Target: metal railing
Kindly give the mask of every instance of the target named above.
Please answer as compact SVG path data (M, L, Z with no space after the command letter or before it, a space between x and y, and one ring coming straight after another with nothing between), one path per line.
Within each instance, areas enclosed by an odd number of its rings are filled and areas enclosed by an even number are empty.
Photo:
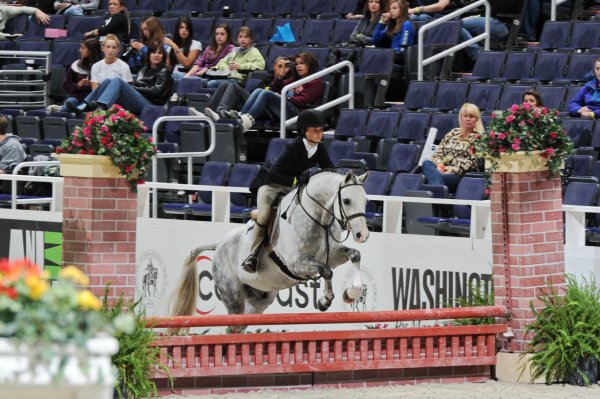
M331 108L347 101L348 101L348 108L354 108L354 64L351 62L346 60L324 69L287 85L281 90L280 115L280 138L286 138L286 127L293 124L297 121L297 116L286 120L287 108L287 101L286 93L290 90L303 84L311 81L315 79L329 74L345 67L348 67L349 71L349 78L348 93L338 98L316 107L319 110L325 110Z
M551 0L551 14L550 19L551 21L555 21L556 19L556 14L557 6L566 2L568 0Z
M31 108L38 108L47 106L50 85L49 76L51 65L51 52L47 51L0 51L0 60L6 64L11 64L24 65L28 69L4 69L0 70L0 106L10 107ZM22 80L24 76L34 77L34 79L28 80Z
M418 34L418 58L417 71L418 75L417 80L423 81L423 70L424 66L432 63L455 52L478 42L484 39L484 49L489 51L490 45L490 29L491 7L487 0L479 0L471 4L444 16L427 23L420 28ZM429 57L424 60L424 40L425 32L449 20L460 16L463 14L481 6L485 6L485 29L483 33L464 42L457 44L450 48Z
M10 199L11 209L16 209L18 205L49 204L50 211L62 211L62 200L63 196L62 189L63 177L39 176L19 175L20 170L25 167L46 166L57 166L61 163L58 161L32 161L30 162L23 162L16 165L11 174L0 174L0 181L7 180L11 182L11 190ZM47 197L27 198L19 198L17 191L17 182L27 182L50 183L52 188L52 195Z
M175 121L186 122L203 121L208 123L210 130L209 147L206 151L196 152L159 153L152 160L152 178L153 182L157 181L158 172L157 167L157 158L187 158L187 184L193 184L193 159L196 158L207 156L213 153L216 145L216 127L214 121L206 116L202 115L189 116L167 116L159 117L154 123L152 127L152 138L154 143L158 143L158 129L163 122ZM158 205L156 188L152 188L153 198L153 215L157 214Z

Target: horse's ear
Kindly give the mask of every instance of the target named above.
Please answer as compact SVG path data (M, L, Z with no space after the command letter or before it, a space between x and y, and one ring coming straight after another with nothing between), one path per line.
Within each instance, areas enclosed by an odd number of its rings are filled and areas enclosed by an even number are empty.
M351 183L354 178L354 175L352 171L348 171L345 175L344 183L346 184Z
M364 184L368 177L368 172L364 173L364 174L357 177L357 182L360 184Z

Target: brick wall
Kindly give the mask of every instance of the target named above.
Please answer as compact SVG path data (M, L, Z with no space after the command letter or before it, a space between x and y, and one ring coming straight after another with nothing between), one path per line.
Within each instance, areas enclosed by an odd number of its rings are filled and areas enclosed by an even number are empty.
M318 389L354 388L382 386L413 385L417 383L444 383L485 382L490 380L490 366L457 366L455 367L425 368L366 370L351 370L335 372L298 373L290 374L248 375L213 377L181 377L176 379L174 393L183 395L221 394L254 391L264 389L286 390L320 388ZM159 391L162 395L174 394L168 387L167 379L156 380Z
M63 261L65 265L76 265L90 277L90 288L96 295L103 296L106 285L110 282L109 297L114 298L121 295L133 298L135 288L135 263L137 195L131 192L126 178L95 178L65 177L64 182L63 239Z
M562 206L562 195L560 179L548 179L548 171L538 172L506 173L494 173L492 177L491 210L492 223L493 269L496 304L505 305L512 314L512 320L509 325L513 329L514 337L511 342L503 342L504 349L523 351L527 349L528 341L522 329L534 318L530 309L531 300L538 308L541 304L535 297L551 283L557 286L564 285L564 241Z

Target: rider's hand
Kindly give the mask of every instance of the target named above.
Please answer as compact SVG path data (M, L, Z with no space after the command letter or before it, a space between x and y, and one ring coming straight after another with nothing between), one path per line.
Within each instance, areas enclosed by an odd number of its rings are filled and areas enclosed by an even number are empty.
M298 179L297 186L302 186L308 184L310 178L310 174L308 172L304 172Z

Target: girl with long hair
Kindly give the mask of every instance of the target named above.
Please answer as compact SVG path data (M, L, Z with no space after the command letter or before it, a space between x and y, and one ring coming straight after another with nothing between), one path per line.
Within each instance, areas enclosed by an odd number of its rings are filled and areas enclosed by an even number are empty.
M415 31L413 24L409 19L408 10L408 3L404 0L393 0L388 3L388 11L382 14L379 22L373 34L373 44L379 47L391 47L399 54L404 52L406 47L410 46L414 43Z
M234 49L234 45L232 41L231 30L228 24L223 23L216 26L210 43L196 62L192 68L185 76L188 77L202 77L206 72L209 69L216 66L219 61L230 53Z
M198 57L202 49L202 45L199 41L193 40L193 27L190 18L185 16L179 18L172 39L168 37L164 37L164 44L168 46L168 53L167 64L172 70L172 77L177 80L185 76L187 72L192 66Z

